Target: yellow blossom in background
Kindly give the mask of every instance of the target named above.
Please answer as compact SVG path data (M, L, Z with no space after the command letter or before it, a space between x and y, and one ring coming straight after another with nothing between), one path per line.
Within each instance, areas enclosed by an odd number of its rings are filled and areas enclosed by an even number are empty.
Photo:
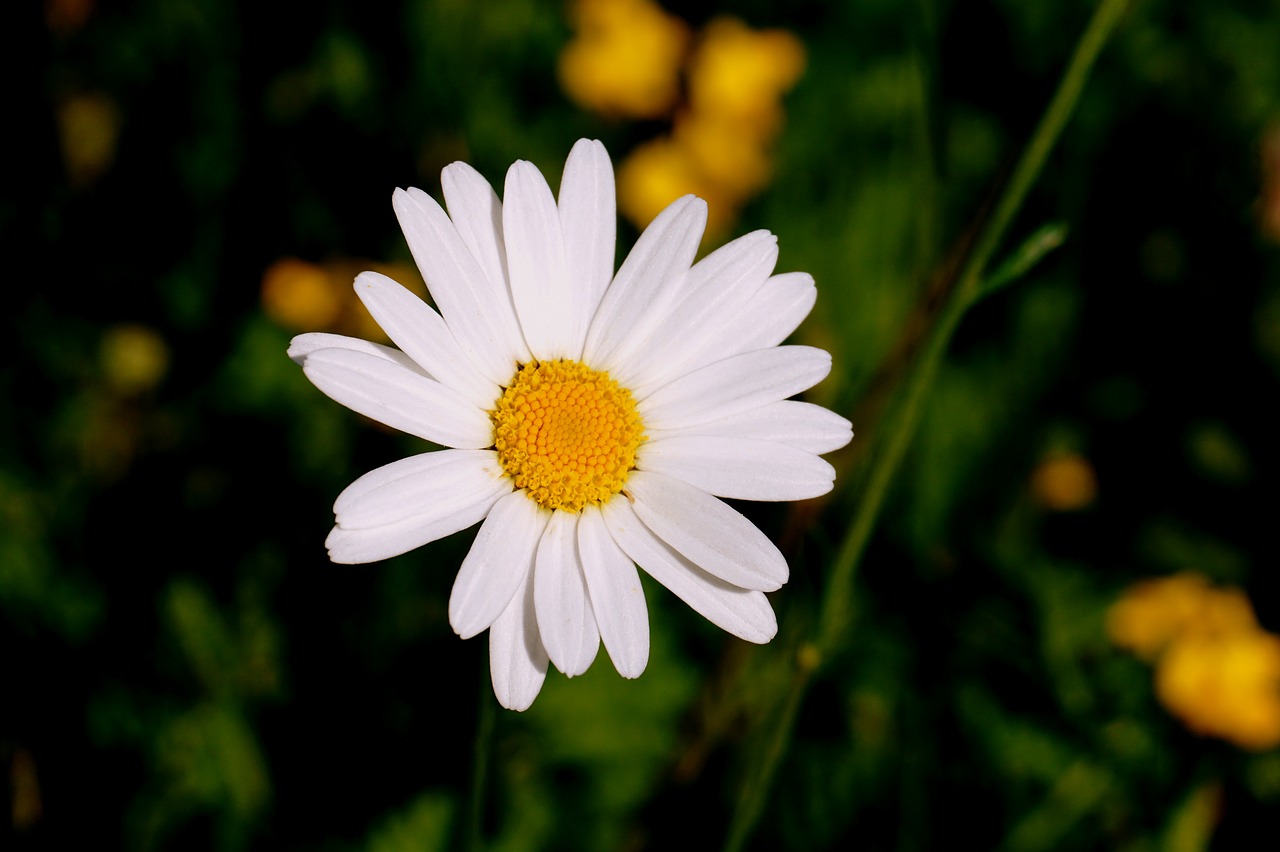
M1191 572L1184 572L1172 576L1142 581L1133 585L1109 609L1106 622L1107 632L1112 642L1147 660L1154 660L1174 638L1187 633L1216 634L1257 629L1257 622L1247 597L1237 589L1219 589L1212 587L1204 576Z
M689 27L682 20L664 12L660 6L647 0L579 0L571 6L570 19L576 35L560 55L559 76L565 92L580 105L609 116L649 119L665 116L676 103L680 92L680 70L690 39Z
M403 282L419 296L426 294L426 288L415 268L404 264L380 264L357 258L342 258L319 264L292 258L281 258L264 271L261 288L261 302L264 313L280 326L293 331L317 330L334 332L386 342L387 338L354 293L353 283L358 273L371 269Z
M282 326L292 329L317 328L327 329L332 327L343 310L343 297L322 266L293 258L283 258L270 266L264 274L262 285L262 306L268 316Z
M1160 701L1192 731L1204 735L1219 737L1249 749L1265 749L1280 745L1280 638L1260 628L1249 600L1240 589L1213 587L1201 574L1183 573L1171 577L1142 581L1129 588L1107 613L1107 631L1113 643L1156 665L1156 691Z
M689 150L668 137L660 137L638 145L618 167L616 191L620 213L639 228L653 220L662 209L681 196L692 193L708 202L707 233L720 233L728 226L734 199L727 196L702 173L697 160Z
M710 217L704 239L719 239L734 221L741 206L766 187L772 174L771 146L783 123L782 97L797 83L806 62L804 46L794 34L780 29L755 30L735 18L713 18L693 40L688 25L648 0L578 0L569 9L575 36L562 51L559 65L561 85L575 102L604 116L649 119L671 117L671 133L640 144L618 166L617 199L621 213L636 227L642 229L668 204L686 194L696 194L709 202ZM681 100L681 73L685 77L687 97ZM685 65L691 39L697 44Z
M19 747L13 750L9 768L9 779L11 798L10 818L14 829L21 833L34 827L43 817L43 805L35 758L28 749Z
M98 382L86 387L65 407L57 429L59 439L73 454L85 474L103 481L114 481L126 475L138 454L155 434L149 413L152 409L148 395L158 387L168 373L172 356L170 346L156 330L142 324L126 323L107 327L99 339L96 365Z
M145 326L134 324L113 326L105 332L100 345L100 364L106 384L122 395L130 396L146 392L156 387L167 372L169 361L169 349L162 337L155 331Z
M73 186L82 187L94 182L107 170L115 158L117 142L122 122L121 110L109 96L98 93L86 93L69 96L59 104L56 115L60 147L68 180Z
M699 173L706 181L720 189L722 194L738 201L744 200L762 190L768 184L771 174L771 164L769 154L759 138L743 132L741 127L721 114L691 111L676 121L673 131L673 141L688 154Z
M703 30L698 47L689 67L689 102L693 112L717 115L734 122L740 130L760 139L771 139L780 128L782 117L780 98L795 85L804 69L806 59L803 45L794 34L780 29L754 30L735 18L719 17L709 22Z
M1033 472L1031 482L1032 495L1037 503L1052 511L1072 511L1082 509L1093 502L1097 493L1097 479L1093 468L1085 458L1077 453L1054 453L1043 459Z
M1227 740L1249 749L1264 750L1280 744L1280 637L1257 629L1220 634L1191 633L1178 638L1161 658L1157 668L1156 685L1159 699L1194 732Z

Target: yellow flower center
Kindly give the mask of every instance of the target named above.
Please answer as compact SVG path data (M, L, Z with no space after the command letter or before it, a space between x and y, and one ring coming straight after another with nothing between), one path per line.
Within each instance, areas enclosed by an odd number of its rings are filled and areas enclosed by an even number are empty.
M501 463L519 488L526 489L530 497L543 508L578 512L589 503L603 503L621 491L635 462L635 453L646 436L631 393L602 371L594 370L572 359L525 363L517 372L490 415L494 425L494 445Z

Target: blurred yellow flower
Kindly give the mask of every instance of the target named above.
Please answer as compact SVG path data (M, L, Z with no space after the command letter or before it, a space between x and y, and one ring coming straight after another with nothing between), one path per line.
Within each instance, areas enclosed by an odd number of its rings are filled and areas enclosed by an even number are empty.
M280 326L293 331L314 330L336 332L384 342L388 339L355 294L353 283L360 271L372 270L404 282L407 288L421 296L426 293L425 285L414 266L403 264L379 264L356 258L338 258L319 264L288 257L276 261L264 271L261 289L261 302L264 313Z
M748 132L759 139L770 139L780 127L782 118L780 98L795 85L804 69L806 59L803 45L795 35L785 30L753 30L742 22L731 17L719 17L709 22L703 30L698 47L689 67L689 102L693 112L713 114L732 121L744 132Z
M1176 639L1160 659L1156 673L1156 688L1160 700L1194 732L1224 739L1248 749L1263 750L1280 744L1280 637L1258 630L1243 630L1227 633L1187 633Z
M1113 643L1149 661L1154 659L1177 637L1185 633L1218 634L1257 629L1257 622L1247 597L1237 589L1218 589L1211 587L1204 576L1191 572L1186 572L1167 577L1147 580L1132 585L1108 610L1106 622L1107 632Z
M642 118L673 116L671 135L649 140L636 148L619 166L617 195L620 212L641 230L670 202L688 193L707 199L711 212L704 239L717 239L725 233L742 205L767 185L771 175L770 146L782 124L781 98L797 81L805 65L805 48L796 36L783 30L754 30L735 18L717 17L704 26L686 69L682 66L691 40L689 27L648 0L578 0L570 9L576 35L559 57L562 88L578 103L603 115ZM681 70L687 72L688 98L680 102Z
M264 274L262 285L262 306L268 316L283 327L296 330L312 328L328 329L335 323L343 308L343 296L323 267L294 258L284 258L272 264Z
M680 19L670 15L648 0L579 0L571 6L570 17L576 35L560 55L559 76L565 92L580 105L606 115L636 118L659 118L669 113L679 97L680 70L690 39L689 27Z
M1036 502L1048 509L1056 511L1072 511L1082 509L1095 501L1097 490L1097 479L1093 468L1085 458L1077 453L1053 453L1042 460L1032 474L1031 491Z
M151 390L157 385L167 372L169 361L169 349L162 337L155 331L145 326L134 324L112 326L105 332L100 345L100 364L105 382L118 393L131 396Z
M1237 588L1214 588L1202 575L1188 573L1139 582L1126 591L1107 613L1107 631L1113 643L1156 665L1156 690L1160 701L1192 731L1224 739L1246 748L1263 750L1280 744L1280 638L1261 629L1247 596Z
M760 140L748 133L743 133L736 123L719 114L693 111L678 118L673 131L674 142L684 149L703 177L721 190L721 194L726 195L741 203L764 188L770 179L771 165L767 150Z
M77 187L87 186L101 176L115 159L116 149L122 118L119 108L109 96L99 93L84 93L68 97L59 104L56 115L59 139L64 165L69 183Z
M617 168L617 202L621 213L638 228L643 228L662 210L673 201L687 194L696 194L708 203L708 220L706 234L719 234L727 226L735 199L728 197L702 173L697 161L688 149L666 136L639 144Z
M33 828L43 817L43 805L35 758L27 748L18 747L13 749L8 774L12 800L10 815L13 827L20 834Z

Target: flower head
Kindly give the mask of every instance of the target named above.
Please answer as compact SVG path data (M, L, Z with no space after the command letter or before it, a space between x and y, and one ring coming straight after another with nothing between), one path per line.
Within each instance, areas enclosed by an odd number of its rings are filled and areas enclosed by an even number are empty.
M360 477L338 496L328 547L333 562L361 563L395 556L483 521L454 583L449 606L451 625L465 639L488 629L495 695L507 708L526 709L538 694L550 663L570 677L586 671L603 643L620 675L636 678L647 664L650 631L637 565L713 623L750 642L767 642L778 628L765 592L778 589L789 577L785 558L761 531L719 498L778 501L815 497L831 489L835 471L818 455L846 445L851 424L820 406L789 399L827 376L831 356L817 348L781 345L813 307L817 290L807 273L774 274L777 238L762 230L740 238L694 263L708 211L694 195L677 199L645 230L615 276L615 204L613 168L601 143L582 139L568 156L557 200L534 165L520 160L508 170L503 199L469 165L453 163L441 175L447 211L419 189L396 190L392 204L439 312L385 276L367 272L356 278L355 290L398 349L329 333L295 337L289 352L320 390L361 414L444 447L388 464Z

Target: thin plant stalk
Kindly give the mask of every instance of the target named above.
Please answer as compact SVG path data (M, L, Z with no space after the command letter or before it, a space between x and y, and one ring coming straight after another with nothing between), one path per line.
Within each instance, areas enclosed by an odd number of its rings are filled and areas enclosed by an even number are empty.
M1056 91L1002 191L957 278L957 284L938 315L926 343L915 362L882 431L884 442L872 460L866 490L834 560L817 622L814 643L800 648L795 676L766 734L760 760L748 771L723 849L733 852L743 849L756 828L778 766L790 742L799 706L814 674L825 660L838 651L855 618L853 587L858 567L875 528L895 475L912 441L926 401L952 337L966 311L991 289L987 285L987 269L1075 108L1093 65L1129 4L1129 0L1102 0L1077 44ZM1045 252L1056 244L1052 240L1045 243Z

